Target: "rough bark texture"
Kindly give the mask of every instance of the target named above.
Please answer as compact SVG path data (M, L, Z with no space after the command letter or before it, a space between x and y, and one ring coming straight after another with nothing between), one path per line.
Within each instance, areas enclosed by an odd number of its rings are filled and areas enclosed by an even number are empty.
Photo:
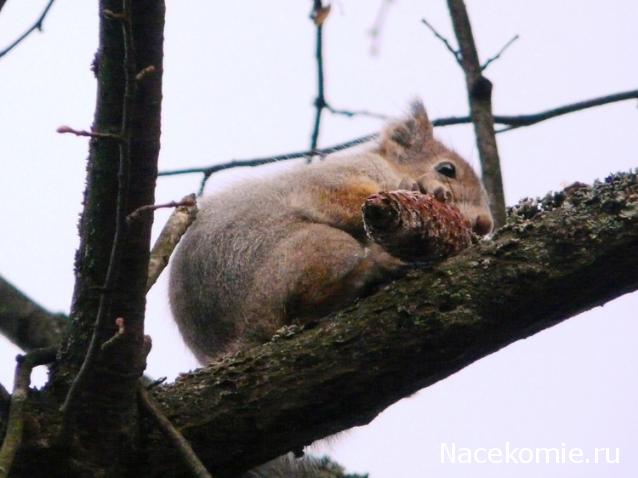
M62 314L54 314L41 307L0 276L0 333L9 339L16 345L26 351L36 348L51 346L60 343L63 333L69 322L68 318Z
M460 62L465 74L471 116L475 131L477 146L481 163L482 177L490 202L493 217L497 228L505 222L505 202L498 151L495 133L491 99L492 95L492 83L482 74L483 69L480 63L467 11L463 0L448 0L448 5L461 56Z
M85 385L81 387L81 399L72 407L74 430L79 433L74 442L65 441L58 444L73 448L72 454L88 476L102 468L110 474L124 466L137 432L135 425L137 380L143 371L145 358L143 324L152 215L133 222L122 234L123 241L118 263L120 272L110 290L103 290L112 249L117 218L118 187L122 180L120 168L122 139L92 138L90 144L84 205L79 227L81 241L75 263L76 283L71 310L71 325L68 338L62 347L49 384L49 391L58 403L62 400L83 362L94 326L101 297L106 293L109 305L104 325L97 332L98 343L102 344L115 334L115 317L125 318L126 332L108 353L99 353ZM93 132L122 135L125 142L130 136L129 149L130 169L123 202L125 215L144 205L153 204L160 136L161 91L164 3L160 0L137 0L132 3L132 45L125 51L122 12L123 0L102 0L99 5L100 21L100 46L94 65L98 82L97 100L93 128ZM129 96L125 97L127 66L125 52L133 58L138 70L153 65L156 73L145 76L142 81L135 81L135 71L128 73L134 95L126 108Z
M525 201L515 208L508 223L492 241L485 241L431 270L411 271L408 276L385 287L380 292L339 313L321 325L302 332L294 327L282 331L272 342L258 348L226 358L154 392L170 418L179 426L213 474L226 476L349 427L367 423L390 404L453 373L484 356L568 318L638 288L638 196L636 174L614 176L592 188L577 186L539 201ZM147 476L171 476L179 473L172 451L159 437L148 444Z

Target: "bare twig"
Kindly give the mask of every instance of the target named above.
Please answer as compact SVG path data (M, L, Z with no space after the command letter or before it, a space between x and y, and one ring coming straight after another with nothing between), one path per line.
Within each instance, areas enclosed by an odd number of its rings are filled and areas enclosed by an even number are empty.
M64 125L57 128L55 132L62 134L70 134L98 139L109 139L117 141L123 141L123 138L118 134L95 132L83 130L77 130L68 126Z
M471 116L474 126L481 165L483 182L487 192L496 229L504 224L506 215L504 195L498 150L495 134L491 100L492 92L492 83L482 75L482 69L476 48L469 18L463 0L447 0L448 5L455 33L461 54L461 66L465 75Z
M138 395L140 403L143 408L153 420L164 436L178 452L186 465L189 469L194 477L199 478L212 478L212 476L195 453L189 443L171 422L166 417L160 409L158 405L148 392L145 387L140 384Z
M164 208L174 208L182 206L192 206L196 205L195 195L190 195L178 202L172 201L167 203L142 206L138 208L132 212L127 216L127 222L130 223L134 221L139 219L144 213Z
M192 194L182 199L178 206L169 218L152 248L149 261L147 284L147 291L150 289L166 266L173 251L183 235L195 219L197 212L197 205L195 199L195 195Z
M315 110L315 118L311 135L311 141L310 150L315 150L318 143L322 111L326 106L326 102L324 92L323 50L323 24L330 10L330 6L324 7L321 0L313 0L313 9L311 16L316 28L316 34L315 57L317 68L317 95L314 102Z
M11 399L9 416L6 433L0 451L0 478L7 478L17 451L21 445L24 425L24 407L28 396L31 372L35 366L42 365L54 361L56 356L56 346L47 348L35 349L25 355L18 355L16 358L17 363L15 373L13 393Z
M371 39L371 54L374 55L378 54L380 47L380 41L383 28L387 20L388 13L394 0L382 0L376 17L374 23L369 32Z
M326 103L325 108L333 114L338 115L349 117L361 116L366 117L383 120L389 120L390 118L388 115L372 112L365 110L353 110L339 109L335 108Z
M101 294L93 331L87 352L83 362L69 389L61 409L64 415L61 437L67 437L72 422L73 408L100 352L99 332L104 326L111 308L111 295L118 277L126 229L126 199L129 187L131 124L131 113L134 97L136 67L135 66L131 12L131 0L122 0L122 15L117 21L121 21L124 49L124 94L123 99L119 149L118 188L116 206L116 225L105 279Z
M6 0L0 0L0 12L4 6L6 2Z
M521 127L529 126L560 116L584 110L617 102L633 99L638 99L638 89L636 89L581 101L561 106L555 108L532 114L509 116L500 116L498 115L494 117L496 123L507 125L507 128L497 131L502 132Z
M32 33L37 30L41 32L43 29L43 24L45 19L55 0L49 0L45 8L39 17L33 25L13 42L2 50L0 52L0 58L7 54L17 46L24 40ZM1 3L0 10L4 4L4 2Z
M517 34L508 41L495 55L491 57L487 60L481 65L481 71L485 71L491 63L499 59L504 53L513 43L519 39L519 35Z
M188 174L204 174L200 191L200 195L209 177L219 171L240 167L254 167L271 163L319 155L325 155L344 150L372 140L378 136L375 132L352 140L329 147L283 154L260 158L241 160L235 160L211 166L162 171L158 176L168 176ZM505 132L516 128L528 126L560 116L599 106L632 99L638 99L638 90L631 90L569 104L533 114L515 115L494 115L494 122L509 127L496 131L495 133ZM432 121L433 126L440 127L472 123L472 118L468 116L438 118Z
M167 377L165 376L154 380L144 383L144 388L145 386L146 390L151 390L167 381Z
M157 175L166 176L197 173L203 173L203 177L201 183L198 195L202 195L206 184L211 175L217 172L228 169L239 167L253 167L288 160L318 156L324 156L331 153L341 151L364 143L377 137L376 133L364 136L327 148L321 148L313 151L309 150L278 155L269 157L244 160L233 160L229 162L212 166L200 168L191 168L180 170L176 170L161 172Z
M116 331L113 336L101 345L101 350L106 351L118 342L123 337L126 332L125 323L125 319L121 317L115 318Z
M63 314L54 314L44 309L0 276L0 332L20 348L27 351L37 348L46 347L59 344L69 321Z
M138 82L140 82L150 75L154 74L156 71L156 69L154 65L149 65L141 70L136 74L135 79Z
M172 176L177 175L201 173L208 176L220 171L240 167L254 167L277 162L308 157L316 155L326 155L331 153L341 151L356 146L372 140L378 136L376 132L352 140L329 147L282 154L267 157L250 159L236 159L223 163L210 166L189 168L163 171L158 173L159 176Z
M447 49L454 57L460 66L462 60L460 51L454 48L451 44L448 39L441 34L424 18L422 18L422 22L434 35L438 39L442 42Z

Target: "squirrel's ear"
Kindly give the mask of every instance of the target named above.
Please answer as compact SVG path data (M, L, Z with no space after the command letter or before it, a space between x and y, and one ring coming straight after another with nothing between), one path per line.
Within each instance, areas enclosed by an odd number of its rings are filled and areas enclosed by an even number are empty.
M420 134L427 139L433 139L433 126L429 119L425 108L421 100L414 100L411 105L412 118L415 122Z
M379 148L382 155L395 158L399 160L405 159L408 155L409 151L421 150L425 143L433 139L433 127L428 117L423 103L419 100L415 100L411 105L411 114L407 119L387 125L381 132L379 140Z

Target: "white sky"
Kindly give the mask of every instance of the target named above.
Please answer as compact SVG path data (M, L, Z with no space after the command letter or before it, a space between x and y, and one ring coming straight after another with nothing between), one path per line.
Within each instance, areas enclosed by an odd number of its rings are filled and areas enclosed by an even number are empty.
M638 470L638 399L637 294L633 294L506 348L385 411L369 426L346 433L332 444L329 453L351 471L368 472L372 478L430 476L439 478L472 476L483 477L634 477ZM219 2L169 0L167 17L163 133L160 169L173 169L305 149L309 143L315 87L314 32L308 17L311 1ZM96 2L81 0L57 0L46 22L44 34L35 34L0 62L0 217L4 218L0 244L0 273L51 311L68 311L73 284L72 266L87 151L86 140L54 133L59 124L90 128L96 86L89 68L97 42ZM489 68L487 76L494 81L494 110L500 114L528 113L595 96L636 88L638 65L636 59L638 4L635 0L535 0L467 0L481 56L493 55L514 33L521 36L503 58ZM423 98L433 118L467 112L463 76L447 50L419 23L423 15L449 38L453 37L444 1L394 1L385 26L379 55L371 57L369 31L382 0L338 0L325 28L326 94L334 106L399 115L415 95ZM577 180L589 182L608 173L637 166L637 102L625 102L576 114L498 136L508 203L556 189ZM559 465L456 465L439 463L441 442L464 447L552 447L580 447L589 455L595 447L620 448L620 465L571 464ZM171 376L196 366L170 319L164 278L150 293L146 328L155 341L149 364L150 374ZM0 16L0 47L9 43L35 19L47 1L8 1ZM328 145L379 129L380 121L326 116L319 145ZM476 165L477 158L470 126L438 129L438 135ZM176 199L198 188L199 176L159 179L158 202ZM16 349L5 341L0 344L0 382L10 385ZM249 174L263 174L263 170L226 172L210 180L209 191ZM155 221L161 227L167 214L161 213Z

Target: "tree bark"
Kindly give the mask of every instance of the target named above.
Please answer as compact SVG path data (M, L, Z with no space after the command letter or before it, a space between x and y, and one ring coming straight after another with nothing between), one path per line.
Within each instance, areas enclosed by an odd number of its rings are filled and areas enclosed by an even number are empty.
M0 276L0 332L16 345L26 351L36 348L52 346L60 343L64 332L69 322L68 318L61 314L53 314L34 302L24 294Z
M75 262L76 281L70 316L71 324L67 340L62 345L48 385L49 398L58 404L65 400L61 434L56 445L67 448L69 463L75 463L76 471L69 469L70 474L103 474L113 476L126 469L138 432L136 424L138 379L143 372L148 348L144 336L144 314L152 214L146 214L126 224L126 215L142 206L153 204L159 150L163 48L164 2L160 0L101 0L99 4L100 26L100 45L94 64L98 83L97 100L88 161L84 208L79 225L80 243ZM107 352L104 344L118 334L118 342L111 342ZM151 66L151 72L142 77L136 73ZM94 360L86 360L88 350L95 350ZM123 318L118 327L115 319L119 317Z
M499 156L494 127L494 121L492 109L492 84L483 74L483 68L480 63L467 11L463 0L448 0L448 5L456 37L459 45L460 57L460 63L465 75L471 116L474 127L481 165L483 182L487 191L496 229L505 222L505 202Z
M538 201L525 200L511 210L508 222L492 240L486 240L429 270L414 270L375 294L304 330L294 326L282 329L272 341L260 347L223 358L205 368L182 376L174 383L152 391L166 414L191 442L195 451L214 476L230 476L290 450L297 450L316 439L355 426L369 423L379 412L396 401L442 379L490 353L584 311L638 289L638 196L638 179L636 173L614 175L591 187L578 184ZM84 476L61 467L50 437L57 418L51 407L50 392L32 393L28 403L31 423L13 469L16 477ZM139 445L129 450L130 476L138 472L146 476L189 476L176 453L160 434L142 423Z

